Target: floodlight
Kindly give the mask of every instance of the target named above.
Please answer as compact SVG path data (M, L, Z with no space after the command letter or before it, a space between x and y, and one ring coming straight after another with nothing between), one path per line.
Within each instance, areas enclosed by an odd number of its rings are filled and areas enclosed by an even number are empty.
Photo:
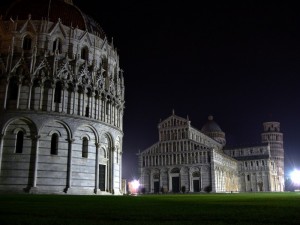
M291 172L290 176L293 183L299 185L300 183L300 171L296 169L295 170Z

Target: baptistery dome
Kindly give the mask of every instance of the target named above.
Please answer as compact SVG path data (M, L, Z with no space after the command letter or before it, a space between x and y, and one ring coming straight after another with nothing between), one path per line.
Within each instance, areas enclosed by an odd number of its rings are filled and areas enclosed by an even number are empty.
M10 191L36 193L104 194L122 194L122 155L124 96L125 89L123 73L119 63L119 56L116 50L96 20L84 13L70 0L16 0L5 10L0 20L0 173L0 191Z
M56 0L17 0L12 3L7 9L4 14L4 19L22 20L26 20L30 16L32 20L48 20L55 23L60 20L63 24L69 26L76 27L82 30L86 30L91 33L97 33L103 38L106 36L100 25L93 19L88 15L82 12L72 1Z

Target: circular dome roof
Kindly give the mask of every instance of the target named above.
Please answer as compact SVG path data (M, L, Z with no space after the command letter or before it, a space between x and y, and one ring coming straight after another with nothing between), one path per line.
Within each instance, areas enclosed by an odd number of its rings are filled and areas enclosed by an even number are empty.
M218 124L213 120L213 116L209 115L211 116L208 116L208 120L204 125L201 130L201 131L205 133L216 132L222 132L222 131Z
M103 38L105 37L105 33L97 22L87 15L82 12L79 8L72 3L72 0L15 0L8 8L4 16L4 20L7 20L11 18L14 20L24 20L28 19L30 14L32 20L36 20L49 19L49 21L56 23L60 19L63 24L68 26L77 27L82 30L86 30L91 33L97 33Z

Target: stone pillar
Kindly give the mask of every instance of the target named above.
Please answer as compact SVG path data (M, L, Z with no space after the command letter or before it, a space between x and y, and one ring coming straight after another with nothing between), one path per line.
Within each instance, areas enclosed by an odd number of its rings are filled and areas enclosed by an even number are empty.
M95 117L93 117L94 111L93 112L94 107L94 104L95 94L93 91L91 94L90 100L91 98L91 104L89 105L91 105L90 109L91 107L90 112L90 116L88 117L93 118Z
M59 112L65 112L65 94L66 90L67 86L66 88L65 84L62 84L62 98L61 111Z
M18 91L17 100L16 109L19 109L20 96L21 86L22 88L22 84L20 81L18 84Z
M122 189L122 153L123 153L120 148L119 155L119 180L121 181L119 187L121 191Z
M99 149L100 145L99 143L95 143L96 148L96 152L95 167L95 191L94 189L95 194L97 194L99 187Z
M27 105L27 109L30 109L31 102L32 88L33 84L32 81L29 85L28 100Z
M101 105L101 94L98 95L97 104L97 118L95 119L100 120L101 118L100 119Z
M115 152L115 148L113 147L111 147L111 153L112 151L111 158L111 193L114 193L114 167L115 159L114 161Z
M149 192L152 193L154 192L153 185L153 172L151 169L149 179Z
M3 108L6 109L8 94L9 82L10 84L9 80L6 82L5 95Z
M37 177L38 169L38 165L39 157L38 159L39 153L39 140L40 136L39 135L36 135L32 136L32 141L35 146L34 163L33 180L32 186L29 191L30 192L36 192L37 186Z
M68 142L68 156L67 173L67 186L65 190L65 192L68 192L72 187L72 143L76 140L74 139L66 139Z
M199 177L200 181L200 191L203 191L203 180L202 171L202 167L198 168L200 169L200 179Z
M40 93L39 106L39 110L42 110L43 96L44 86L42 83L40 86Z
M52 86L52 92L51 107L51 111L56 111L54 110L54 106L55 92L56 86L54 83Z
M106 103L107 99L105 96L103 100L102 98L102 106L101 117L102 117L101 121L106 122L106 107L107 101Z
M73 106L72 113L74 116L75 112L75 109L76 99L77 87L74 87L73 90Z
M83 88L82 92L81 105L80 103L81 107L81 116L85 116L85 103L84 105L85 101L85 93L86 93L84 88Z
M189 183L188 181L189 186L187 190L188 192L192 191L192 187L191 189L192 185L192 179L191 170L192 169L188 168L188 179Z

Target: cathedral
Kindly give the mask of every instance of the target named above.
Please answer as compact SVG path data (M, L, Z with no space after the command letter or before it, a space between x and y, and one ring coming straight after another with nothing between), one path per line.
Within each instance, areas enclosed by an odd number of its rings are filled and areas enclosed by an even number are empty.
M183 118L176 115L173 110L173 114L159 123L158 126L159 140L148 148L138 153L139 173L142 193L194 193L205 192L222 193L245 192L284 192L284 160L283 135L280 131L280 122L264 122L261 137L261 144L253 146L231 148L226 146L226 139L225 134L212 116L209 116L207 121L200 130L193 127L189 118Z
M119 64L119 56L113 44L97 22L78 8L71 0L14 0L6 10L2 12L0 20L0 190L5 192L36 193L96 194L119 195L123 194L122 181L122 153L123 131L124 95L125 90L123 72Z

